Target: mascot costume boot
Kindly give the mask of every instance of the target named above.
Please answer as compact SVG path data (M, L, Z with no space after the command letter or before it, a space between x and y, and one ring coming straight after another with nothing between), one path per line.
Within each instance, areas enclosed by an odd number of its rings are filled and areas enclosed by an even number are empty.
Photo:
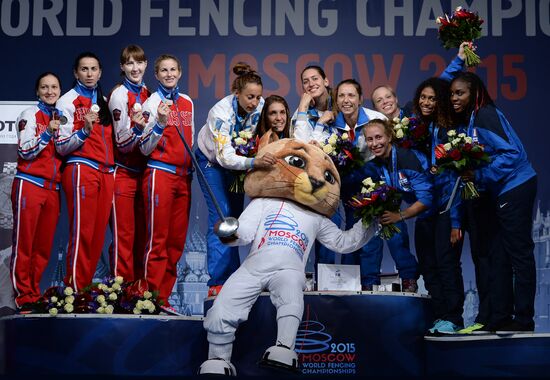
M246 175L244 190L252 200L239 218L239 227L236 234L223 242L233 246L252 244L250 252L239 268L227 280L206 316L204 323L209 343L209 359L200 366L198 374L236 376L236 368L231 362L233 343L238 325L247 320L250 310L262 291L267 291L276 310L277 334L275 345L267 349L260 361L259 365L294 371L298 371L298 358L294 348L296 336L304 309L303 292L305 285L305 267L311 247L316 239L331 250L342 253L348 253L358 250L374 235L374 227L364 227L360 220L348 231L341 231L329 218L337 210L340 194L340 177L331 159L318 147L292 139L283 139L268 143L273 138L268 131L261 139L258 156L269 153L278 159L277 164L268 169L252 170Z

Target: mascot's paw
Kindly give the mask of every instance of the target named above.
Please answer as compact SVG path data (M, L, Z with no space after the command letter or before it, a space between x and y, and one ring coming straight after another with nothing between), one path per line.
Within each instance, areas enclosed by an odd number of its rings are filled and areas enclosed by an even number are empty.
M277 369L281 369L286 371L299 372L298 361L298 357L296 352L281 344L270 347L266 350L258 364L263 367L265 367Z
M203 362L199 368L198 373L200 375L212 375L233 376L237 376L235 367L232 363L220 358L210 359Z

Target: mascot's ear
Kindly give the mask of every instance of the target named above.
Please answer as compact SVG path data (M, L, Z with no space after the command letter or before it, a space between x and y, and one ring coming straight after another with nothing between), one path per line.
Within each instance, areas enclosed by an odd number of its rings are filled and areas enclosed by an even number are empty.
M279 139L276 133L274 133L271 129L265 133L260 139L259 143L258 144L258 151L259 151L266 145L279 140Z

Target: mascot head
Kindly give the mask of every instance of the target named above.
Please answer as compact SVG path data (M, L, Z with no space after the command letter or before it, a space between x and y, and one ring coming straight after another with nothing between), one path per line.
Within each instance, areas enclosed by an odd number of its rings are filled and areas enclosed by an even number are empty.
M301 204L319 213L329 217L333 215L337 209L340 196L340 177L334 163L319 147L293 139L286 138L278 140L276 135L269 131L260 139L257 158L269 152L278 159L277 164L267 169L255 169L249 172L245 179L244 188L247 195L252 198L259 197L269 197L286 198Z

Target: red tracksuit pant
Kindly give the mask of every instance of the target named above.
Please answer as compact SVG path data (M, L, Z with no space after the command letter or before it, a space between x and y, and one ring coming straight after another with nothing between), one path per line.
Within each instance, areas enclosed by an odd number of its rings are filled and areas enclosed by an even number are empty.
M12 206L14 219L13 234L13 243L11 263L11 278L15 292L15 303L19 307L26 303L37 301L40 297L40 280L49 260L56 227L59 215L59 191L52 189L47 189L15 177L12 187Z
M117 166L114 173L114 193L110 224L113 238L110 248L111 275L122 276L125 281L134 281L143 277L143 255L145 248L145 218L142 191L142 173L136 173Z
M183 253L187 233L191 198L191 176L181 176L157 169L147 168L144 175L143 188L145 199L147 238L144 261L145 277L151 289L159 291L159 300L164 301L165 305L169 305L168 300L177 278L177 264Z
M98 262L101 255L112 204L114 180L112 173L105 173L83 164L68 164L62 174L62 185L66 195L69 219L69 242L67 256L67 274L64 281L67 286L72 286L76 292L91 283Z

